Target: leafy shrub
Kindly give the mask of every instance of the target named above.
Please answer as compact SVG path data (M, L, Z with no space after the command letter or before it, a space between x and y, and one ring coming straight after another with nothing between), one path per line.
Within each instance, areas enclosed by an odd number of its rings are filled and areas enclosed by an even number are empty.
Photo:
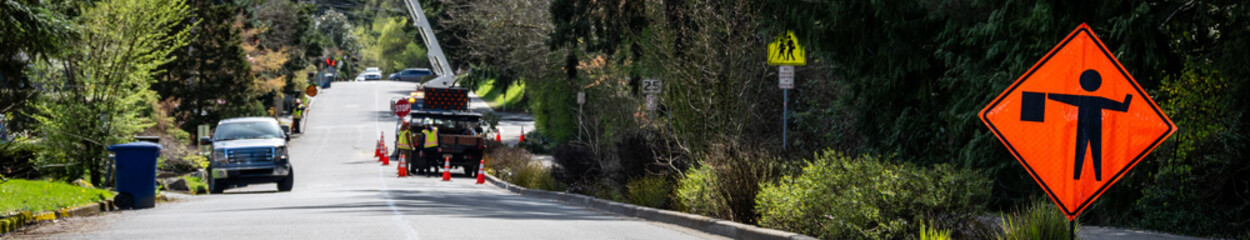
M553 171L554 177L558 180L569 185L576 192L581 192L581 186L593 179L598 175L594 170L596 161L594 156L589 147L582 143L576 142L558 145L552 152L552 156L557 165Z
M182 158L177 158L177 156L171 156L172 159L168 159L164 157L158 158L158 169L180 173L184 173L207 168L209 162L206 156L195 154L190 154L180 157Z
M501 146L490 151L483 157L486 161L488 170L491 170L498 177L505 179L509 179L519 169L531 161L531 155L523 149Z
M627 202L627 198L622 194L622 190L619 184L610 179L602 178L595 182L595 183L589 190L590 195L600 199L609 200L617 202Z
M635 179L626 184L628 195L628 199L630 203L643 206L655 208L663 208L667 206L669 195L673 189L672 185L664 176L647 176Z
M729 218L725 213L729 212L726 201L721 195L717 193L719 188L716 184L716 178L713 167L706 165L691 168L680 181L675 196L678 203L678 210L701 215L719 218Z
M951 240L951 230L942 230L931 227L927 225L922 225L921 228L918 239L921 240Z
M689 168L689 164L681 147L677 145L673 135L664 133L654 128L643 128L627 131L620 135L615 145L620 163L620 170L622 175L629 179L650 175L672 176Z
M764 184L757 198L761 226L806 234L824 239L900 239L917 232L921 222L931 221L933 228L953 230L957 235L971 233L972 218L983 209L992 183L988 179L972 171L955 169L946 165L924 168L905 163L894 163L885 158L874 156L851 157L827 149L802 170L802 175L784 177L778 181Z
M207 193L207 184L202 178L193 176L183 176L183 178L186 182L190 192L194 195L202 194Z
M760 217L756 211L756 196L760 189L760 183L776 175L781 165L775 164L778 160L763 152L758 152L757 148L748 148L731 142L714 144L709 151L701 156L702 165L688 171L679 183L677 193L678 209L687 212L752 224Z
M11 177L33 179L41 177L40 173L35 166L37 165L32 160L36 158L38 152L44 151L42 147L29 138L23 137L18 137L14 139L6 142L0 143L0 174Z
M996 238L1006 240L1056 239L1070 239L1070 227L1067 219L1054 205L1045 200L1038 200L1031 204L1024 212L1002 217L1002 234Z
M514 170L516 174L508 181L526 188L553 191L561 191L565 190L565 186L557 181L551 175L549 169L536 162L530 162Z
M490 172L505 181L527 188L554 191L563 191L567 186L560 183L552 176L551 171L540 163L532 161L530 154L521 148L502 147L494 149L484 157L488 163L487 167Z

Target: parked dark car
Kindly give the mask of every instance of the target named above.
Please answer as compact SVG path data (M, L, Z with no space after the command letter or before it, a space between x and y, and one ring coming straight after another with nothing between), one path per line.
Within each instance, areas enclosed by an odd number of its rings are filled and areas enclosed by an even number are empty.
M397 81L420 82L423 77L434 74L428 69L424 68L409 68L396 73L390 75L389 78L390 80Z

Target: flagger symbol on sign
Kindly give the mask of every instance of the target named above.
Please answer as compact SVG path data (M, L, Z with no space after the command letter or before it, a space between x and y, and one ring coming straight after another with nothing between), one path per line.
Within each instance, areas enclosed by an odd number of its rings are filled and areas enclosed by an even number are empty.
M1076 134L1076 138L1073 179L1079 180L1082 172L1083 162L1088 147L1096 181L1102 181L1101 167L1102 145L1102 132L1103 110L1109 110L1121 112L1126 112L1130 106L1132 95L1125 95L1123 102L1117 102L1113 100L1098 96L1074 95L1024 91L1022 95L1022 102L1021 121L1044 122L1045 100L1049 99L1077 107L1078 115ZM1101 86L1101 75L1095 70L1090 69L1083 72L1080 76L1080 84L1083 90L1090 92L1096 92Z

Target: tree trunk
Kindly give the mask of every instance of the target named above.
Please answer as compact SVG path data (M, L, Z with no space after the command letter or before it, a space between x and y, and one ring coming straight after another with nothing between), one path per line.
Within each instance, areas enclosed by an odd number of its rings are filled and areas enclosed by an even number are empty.
M95 186L103 186L104 181L103 176L101 172L102 168L100 162L102 161L98 158L92 157L87 161L86 166L90 174L90 182Z

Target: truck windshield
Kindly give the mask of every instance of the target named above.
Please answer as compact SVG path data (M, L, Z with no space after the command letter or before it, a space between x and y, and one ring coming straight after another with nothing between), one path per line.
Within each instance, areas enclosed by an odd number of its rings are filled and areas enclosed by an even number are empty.
M253 121L249 122L236 122L219 124L213 136L213 141L219 141L241 139L284 138L282 130L273 122L263 121Z

